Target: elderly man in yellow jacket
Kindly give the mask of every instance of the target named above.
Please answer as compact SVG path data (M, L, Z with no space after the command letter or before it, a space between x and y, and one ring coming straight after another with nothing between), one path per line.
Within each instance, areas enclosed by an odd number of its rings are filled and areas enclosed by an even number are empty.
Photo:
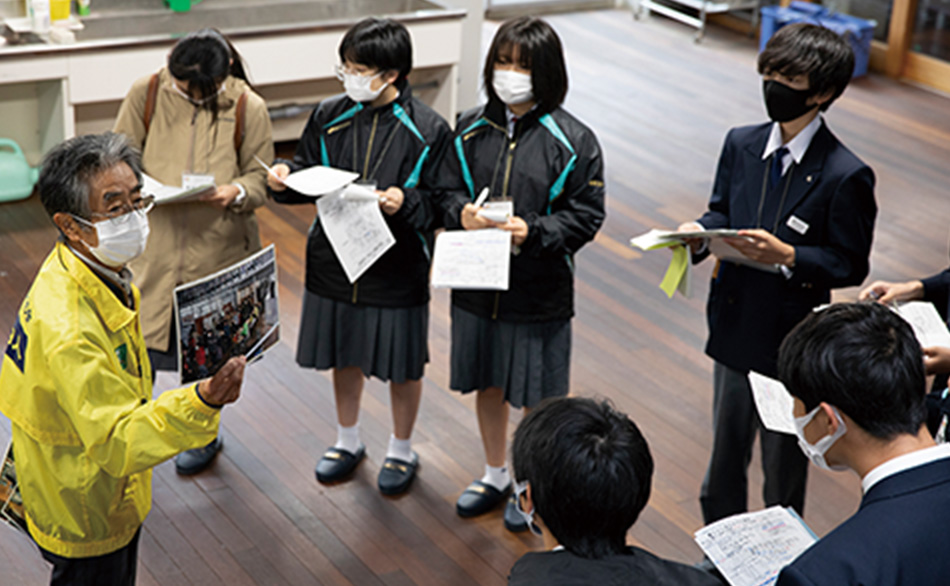
M151 468L181 451L205 445L217 435L221 407L238 399L243 378L244 358L233 358L211 379L152 398L151 372L140 326L139 294L125 265L143 251L148 234L149 198L142 198L139 157L123 136L110 133L73 138L54 148L46 157L39 182L40 198L61 236L40 269L21 306L0 368L0 410L11 419L14 454L29 532L53 566L51 584L134 584L139 531L151 505Z

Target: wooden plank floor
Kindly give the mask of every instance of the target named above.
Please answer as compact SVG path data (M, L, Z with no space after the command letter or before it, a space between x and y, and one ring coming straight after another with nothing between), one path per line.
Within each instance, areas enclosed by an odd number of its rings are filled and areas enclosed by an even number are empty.
M311 208L269 205L259 212L263 240L278 243L284 340L266 359L249 370L242 400L222 414L226 446L212 470L193 478L177 477L170 462L156 467L153 510L145 524L140 553L140 584L393 584L502 584L513 561L540 543L534 537L509 535L502 527L500 512L467 522L454 515L454 501L467 483L481 471L483 463L471 398L448 392L448 294L436 291L431 307L430 362L415 442L423 464L410 494L394 499L382 497L374 487L390 429L388 389L374 380L367 384L361 423L369 455L351 482L331 487L316 484L312 469L317 457L336 435L329 377L296 367L293 358L303 282L305 232L312 218ZM636 23L625 10L551 16L566 46L572 85L567 107L597 131L607 161L608 218L596 241L579 254L572 380L574 394L608 397L640 423L657 460L652 499L629 538L661 555L690 563L701 557L690 536L701 524L697 496L710 445L711 363L702 351L706 331L703 310L709 266L697 269L695 298L667 300L657 286L668 258L664 252L641 255L624 244L630 236L655 226L671 227L700 215L707 199L721 142L728 127L764 120L752 39L714 28L700 46L692 42L693 30L659 17ZM950 99L874 75L855 82L827 116L832 129L877 171L879 212L871 278L904 279L934 273L947 265L947 186L950 182ZM0 331L8 331L22 296L55 237L37 199L0 205ZM822 535L856 510L860 485L853 476L812 470L805 519ZM49 570L29 542L2 526L0 540L0 583L46 584ZM761 506L761 476L755 460L751 473L752 506ZM156 389L172 388L173 378L162 374ZM0 423L0 441L9 437L9 423ZM854 288L837 296L854 298Z

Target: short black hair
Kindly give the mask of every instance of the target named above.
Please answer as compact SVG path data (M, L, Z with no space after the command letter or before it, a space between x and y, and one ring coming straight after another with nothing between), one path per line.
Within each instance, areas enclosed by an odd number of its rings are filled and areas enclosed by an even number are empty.
M493 87L494 66L500 56L512 54L514 46L519 48L519 65L523 68L531 71L532 89L539 113L549 113L561 105L565 98L568 88L568 79L561 41L552 27L545 21L536 17L526 16L505 21L497 31L488 52L483 71L483 79L489 100L500 101Z
M855 65L854 53L847 39L825 27L806 23L797 23L782 27L772 36L758 58L758 72L762 75L774 72L790 77L801 75L808 75L811 95L820 95L832 89L832 98L820 106L820 110L825 111L844 91L851 79Z
M779 376L792 395L800 399L809 412L823 401L841 410L863 429L876 438L888 440L899 434L917 435L926 418L926 381L921 348L910 325L892 310L876 303L839 303L810 314L787 335L779 350Z
M398 80L405 79L411 71L413 60L411 39L405 26L391 19L371 18L362 20L349 29L344 36L339 47L339 56L342 61L348 61L375 68L380 72L391 71L398 71Z
M196 90L201 98L208 101L203 105L212 112L213 118L217 119L218 109L216 99L209 99L217 95L219 85L230 75L241 79L250 85L245 65L241 56L228 39L215 28L205 28L190 33L180 39L173 48L168 57L168 70L175 79L189 83L189 90Z
M560 544L574 554L585 558L596 559L625 552L626 531L633 525L649 499L653 469L653 460L646 441L633 421L624 414L614 410L608 402L598 402L588 398L569 397L546 400L524 418L516 430L512 446L512 463L515 479L530 483L532 499L536 512Z

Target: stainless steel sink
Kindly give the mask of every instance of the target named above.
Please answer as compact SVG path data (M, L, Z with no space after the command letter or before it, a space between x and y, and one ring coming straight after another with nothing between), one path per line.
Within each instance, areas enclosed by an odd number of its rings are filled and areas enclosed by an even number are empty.
M443 6L426 0L292 0L267 2L260 0L206 0L194 6L190 12L175 13L163 6L159 0L124 3L124 8L96 10L92 15L83 18L84 29L76 32L77 41L94 41L132 37L177 36L205 27L214 27L228 34L254 33L285 29L333 26L345 26L369 15L392 16L419 14L435 14L447 10Z

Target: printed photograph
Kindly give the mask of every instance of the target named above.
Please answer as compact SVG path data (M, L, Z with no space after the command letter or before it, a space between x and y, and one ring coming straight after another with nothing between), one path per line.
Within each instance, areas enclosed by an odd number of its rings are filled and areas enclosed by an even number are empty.
M179 373L181 385L212 376L232 357L245 355L250 363L259 358L279 340L279 320L277 270L275 249L272 245L256 254L206 278L175 288L175 305L179 345Z

